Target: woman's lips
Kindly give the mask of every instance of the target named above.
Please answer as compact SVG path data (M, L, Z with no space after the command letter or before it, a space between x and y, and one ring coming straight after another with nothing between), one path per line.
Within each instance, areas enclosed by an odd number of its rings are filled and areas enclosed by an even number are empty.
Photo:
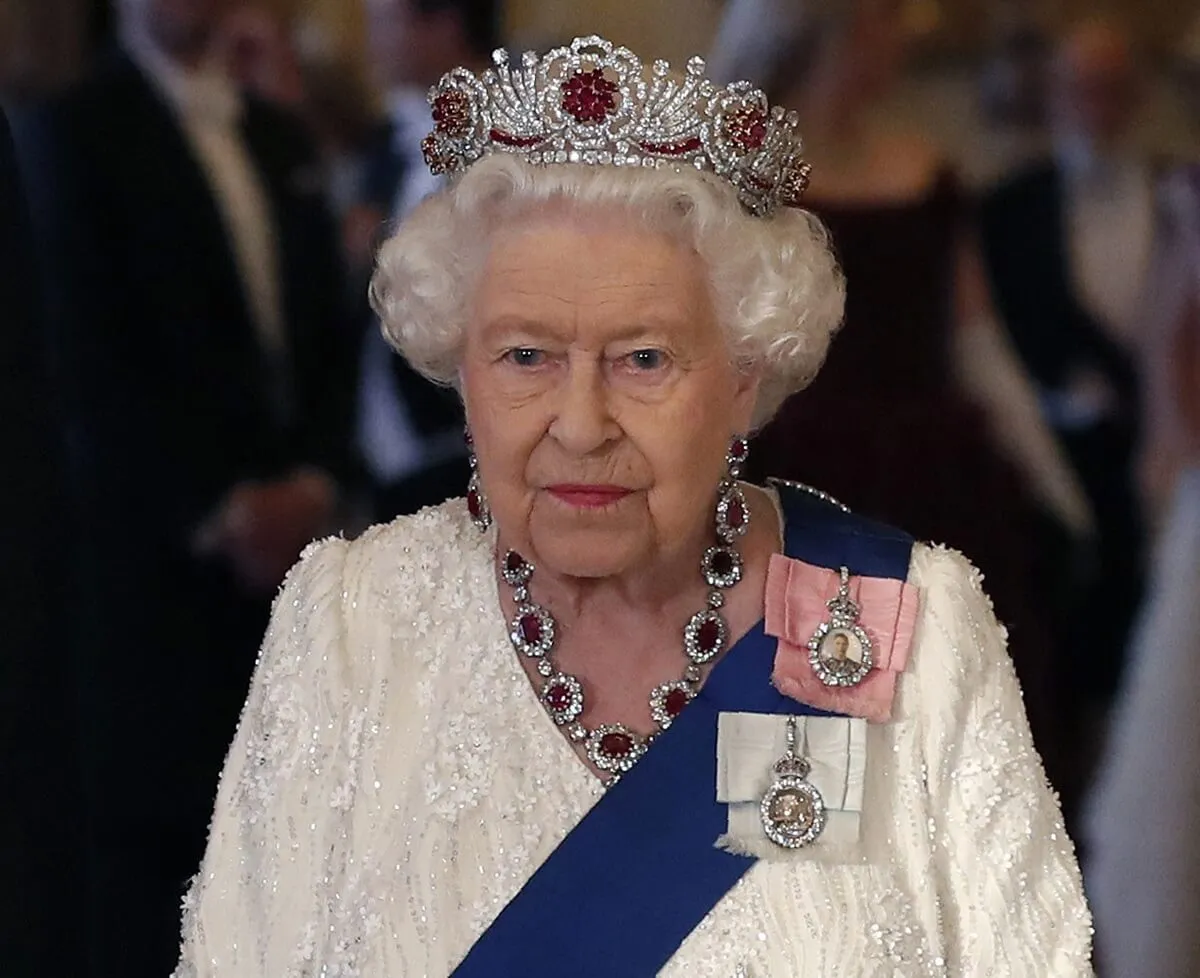
M617 486L607 485L560 484L547 486L547 491L557 499L573 507L592 509L608 506L632 494L632 490Z

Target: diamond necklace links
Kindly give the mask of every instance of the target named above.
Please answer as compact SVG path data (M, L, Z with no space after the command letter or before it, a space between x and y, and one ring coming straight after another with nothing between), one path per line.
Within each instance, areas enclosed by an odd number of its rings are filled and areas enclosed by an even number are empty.
M744 439L734 439L727 455L728 476L720 486L716 520L718 544L705 550L701 570L709 589L705 608L692 615L684 629L685 668L680 679L657 686L649 694L649 711L657 731L646 738L622 723L609 723L590 728L581 721L585 706L585 691L581 680L558 667L554 655L559 626L551 613L532 599L529 588L535 567L515 550L506 551L500 563L501 576L511 589L516 610L509 627L509 640L518 653L535 661L540 684L539 699L555 723L564 728L572 741L582 745L595 767L611 776L609 783L633 767L657 734L667 730L699 690L704 670L727 646L730 631L722 612L725 590L736 585L743 576L743 563L734 542L749 529L749 509L737 480L749 449Z

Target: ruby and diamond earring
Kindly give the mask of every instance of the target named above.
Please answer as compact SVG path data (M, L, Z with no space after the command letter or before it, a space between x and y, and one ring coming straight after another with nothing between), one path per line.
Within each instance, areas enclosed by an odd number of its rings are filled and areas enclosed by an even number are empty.
M478 471L478 461L474 451L474 443L469 427L463 432L467 449L470 474L466 495L466 500L469 514L472 521L481 532L485 532L490 528L492 520L490 509L484 493Z

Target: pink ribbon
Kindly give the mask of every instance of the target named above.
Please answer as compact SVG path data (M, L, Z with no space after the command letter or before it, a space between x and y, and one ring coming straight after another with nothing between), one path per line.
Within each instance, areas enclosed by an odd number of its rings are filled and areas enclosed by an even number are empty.
M779 639L772 681L782 694L819 709L881 722L890 720L897 676L907 665L919 607L919 590L905 581L884 578L852 577L849 583L850 596L860 608L859 626L868 634L874 651L871 671L856 687L827 687L812 669L808 644L820 625L831 617L826 603L838 594L839 573L778 554L771 556L765 591L765 633Z

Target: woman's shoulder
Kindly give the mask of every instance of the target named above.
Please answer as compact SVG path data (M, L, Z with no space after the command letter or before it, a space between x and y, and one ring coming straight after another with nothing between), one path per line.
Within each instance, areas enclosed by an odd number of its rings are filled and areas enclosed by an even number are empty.
M910 570L910 581L923 590L936 592L947 596L953 593L958 598L968 595L981 601L990 609L991 603L985 592L983 575L967 555L953 548L940 544L924 542L918 542L914 545Z
M920 604L910 667L923 694L943 701L950 693L956 698L978 683L989 683L1002 675L1005 683L1016 678L1008 652L1008 632L996 617L992 601L987 592L984 575L963 553L945 546L921 543L914 546L908 580L918 591Z
M491 573L491 535L480 531L470 519L464 499L454 499L370 528L349 545L346 564L346 589L359 599L359 609L380 610L380 600L393 615L419 612L422 608L458 605L464 595L475 593Z
M344 646L343 655L353 654L364 629L385 627L399 618L420 614L423 609L458 604L463 593L477 591L480 578L490 570L488 539L471 524L464 500L456 499L370 528L352 540L334 536L311 544L289 574L276 600L268 642L303 633L308 644Z
M487 552L483 536L470 521L464 499L452 499L441 504L370 527L353 539L333 536L310 543L290 572L276 601L298 588L311 588L341 576L343 586L393 579L411 588L422 584L422 579L454 573Z
M963 623L969 622L974 626L996 623L992 600L986 590L984 574L964 553L945 545L929 543L916 543L913 550L908 580L921 592L923 612L951 618L956 622ZM1003 627L996 625L999 640L1006 641L1007 635Z
M471 522L464 499L457 498L370 527L350 543L349 557L367 571L393 571L398 567L418 566L429 571L447 563L454 563L477 551L485 552L484 535Z
M904 577L916 594L916 629L913 637L914 667L928 673L936 660L942 664L937 669L961 669L968 658L1008 658L994 653L1006 651L1007 633L997 620L980 571L963 553L943 545L920 542L901 528L873 520L854 511L826 493L799 483L772 478L767 485L781 508L789 555L794 538L806 541L796 552L801 552L815 541L835 554L853 555L853 561L866 576ZM860 569L867 566L878 568L872 572Z
M476 612L491 574L489 539L473 527L460 499L370 528L352 541L336 536L310 544L289 574L276 599L257 668L255 686L264 703L294 703L285 713L297 715L343 702L358 702L359 692L379 689L384 681L406 687L410 674L453 650L449 632L465 642L486 619Z

